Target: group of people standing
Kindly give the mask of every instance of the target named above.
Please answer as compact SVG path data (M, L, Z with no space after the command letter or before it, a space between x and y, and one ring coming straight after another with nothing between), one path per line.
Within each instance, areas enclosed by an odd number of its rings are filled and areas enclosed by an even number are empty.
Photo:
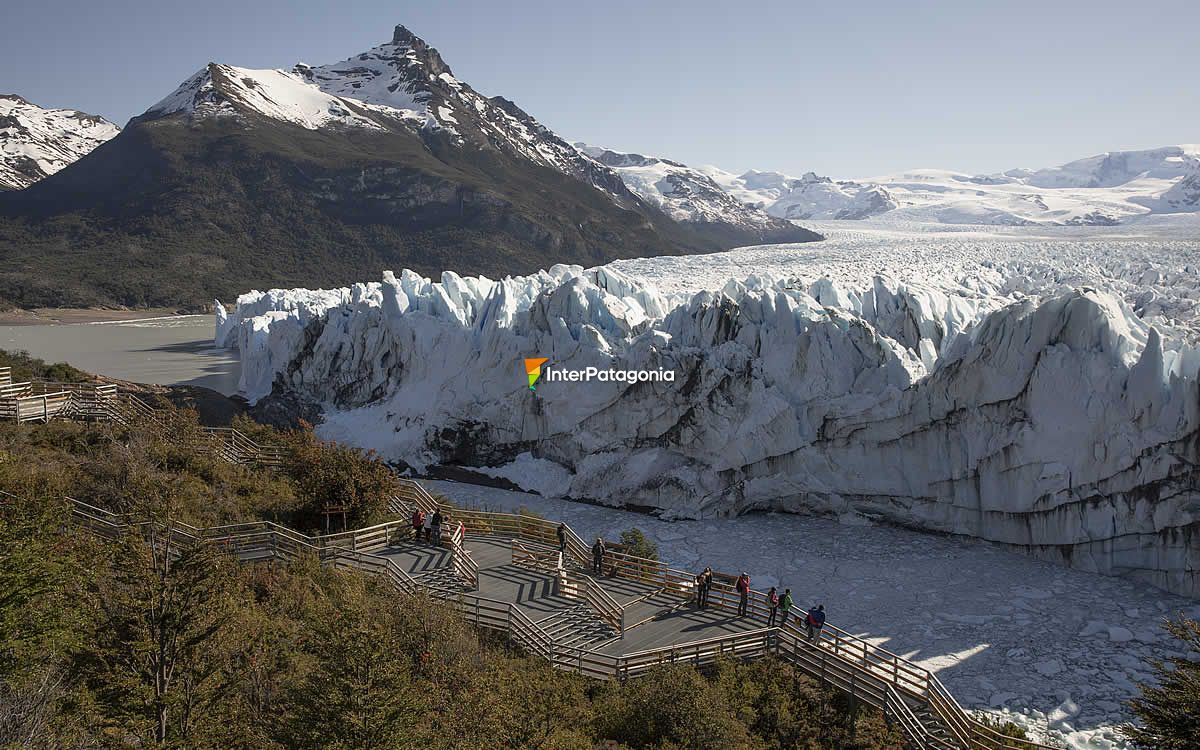
M434 514L427 514L418 507L413 513L411 520L414 538L418 542L423 540L436 546L441 546L443 524L444 518L439 508L435 508Z
M765 596L768 609L768 626L772 627L776 625L777 618L779 627L785 627L793 605L793 598L790 588L786 588L782 596L778 594L776 587L772 586ZM811 640L818 640L826 619L823 603L810 608L804 620L807 637Z
M779 595L776 587L772 586L765 596L768 613L767 622L768 627L786 626L794 601L790 588L785 589L783 595ZM811 640L818 640L826 619L823 603L819 604L809 610L805 617L806 636ZM706 567L696 578L697 602L698 608L707 608L714 577L711 567ZM738 616L748 616L749 598L751 592L750 577L744 570L736 579L734 587L738 595Z

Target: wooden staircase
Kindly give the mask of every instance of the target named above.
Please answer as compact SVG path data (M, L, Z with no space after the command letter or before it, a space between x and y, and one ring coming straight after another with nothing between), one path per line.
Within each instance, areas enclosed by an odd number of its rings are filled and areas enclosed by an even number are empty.
M570 606L547 618L537 621L538 625L550 636L556 646L563 649L584 648L597 643L610 641L618 635L612 626L599 617L588 603L582 602Z

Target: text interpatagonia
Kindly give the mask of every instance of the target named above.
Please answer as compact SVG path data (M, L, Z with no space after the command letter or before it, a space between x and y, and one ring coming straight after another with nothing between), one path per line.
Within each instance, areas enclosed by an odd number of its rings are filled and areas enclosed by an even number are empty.
M548 382L586 382L590 381L634 383L639 382L675 382L675 370L634 370L600 368L593 366L589 366L583 369L572 370L555 368L548 368L542 377Z

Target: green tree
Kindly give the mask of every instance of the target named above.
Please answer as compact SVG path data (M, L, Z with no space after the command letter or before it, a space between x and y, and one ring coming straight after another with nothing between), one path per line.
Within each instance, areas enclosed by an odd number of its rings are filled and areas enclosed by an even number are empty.
M460 720L458 729L454 729L455 742L446 745L454 750L505 748L521 748L529 750L570 750L592 746L590 734L593 711L588 699L586 678L549 668L545 663L533 658L507 659L493 656L478 674L469 690L461 694L450 709Z
M77 697L67 662L69 651L79 643L80 614L73 597L76 579L76 538L62 531L65 519L63 504L31 494L32 500L0 493L0 747L28 750L88 747L88 732L63 710Z
M95 630L81 657L104 726L111 736L135 737L139 743L168 747L227 746L223 738L235 713L227 700L238 680L237 664L248 635L238 625L241 606L247 599L234 561L205 542L181 543L176 534L164 532L160 526L148 523L143 532L127 531L111 549L108 565L99 566L91 586L91 604L95 610Z
M0 678L11 676L32 658L62 654L73 636L74 614L68 607L66 599L71 571L70 558L71 539L61 533L66 521L62 503L41 498L31 501L19 497L0 494Z
M621 685L612 685L598 706L596 728L600 738L619 742L637 750L644 748L686 748L690 750L730 750L759 747L745 727L733 714L716 687L693 668L686 666L667 666L654 669L645 676Z
M385 515L388 500L399 491L398 481L393 471L372 452L365 453L356 448L318 440L308 425L304 429L286 433L285 441L289 451L286 470L296 488L295 525L301 528L320 528L326 521L325 510L338 510L338 524L344 510L347 526L351 528L369 524Z
M299 647L309 659L286 688L278 729L278 739L284 746L339 750L378 750L427 746L424 730L432 694L416 677L425 654L413 654L406 641L398 594L364 575L322 572L317 575L317 593L304 616L304 630Z
M1173 657L1166 662L1158 661L1152 663L1158 685L1139 685L1142 695L1128 702L1141 724L1124 727L1124 734L1139 746L1164 750L1194 750L1200 747L1200 622L1182 617L1167 621L1165 627L1170 634L1180 641L1186 652L1184 656Z
M768 659L749 663L724 661L717 665L713 679L719 689L722 701L754 735L763 741L763 747L773 750L840 748L847 750L900 750L904 743L902 735L884 722L878 712L861 710L839 692L823 688L786 662Z
M49 364L40 359L33 357L26 351L16 351L0 350L0 367L10 367L13 381L18 382L33 380L46 380L58 382L84 382L92 379L89 374L65 363L59 363Z
M634 527L621 532L620 536L621 544L625 546L625 552L634 556L657 561L659 557L659 552L656 544L649 540L640 529Z

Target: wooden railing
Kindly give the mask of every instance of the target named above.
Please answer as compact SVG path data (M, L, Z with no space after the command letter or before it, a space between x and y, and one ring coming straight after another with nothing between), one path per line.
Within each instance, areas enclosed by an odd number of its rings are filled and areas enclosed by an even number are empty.
M0 398L13 398L26 396L32 394L32 383L28 381L15 383L10 381L4 383L0 383Z
M116 385L92 383L61 383L42 381L12 384L10 375L5 375L5 382L0 383L0 419L21 422L48 422L54 419L107 420L127 425L140 421L164 436L175 437L158 411L134 394L118 392ZM285 464L286 452L282 446L260 444L234 428L200 427L200 438L189 447L208 452L234 464L275 468Z
M382 548L397 542L411 538L411 528L406 524L400 521L391 521L359 529L325 535L313 538L323 545L347 547L353 551L369 551Z
M893 686L887 685L882 709L885 715L900 726L905 736L909 738L916 746L924 748L934 748L938 750L955 750L961 746L942 737L930 731L916 714L906 700L902 698Z
M622 636L625 632L625 615L624 608L601 586L592 578L584 574L572 573L566 573L567 585L575 590L585 600L600 619L609 625Z
M124 415L122 416L139 418L152 423L163 425L158 411L136 395L129 393L121 393L119 399L120 403L123 408Z
M510 540L511 560L512 564L545 572L560 573L563 569L561 564L560 555L557 550L537 549L532 549L521 540L515 537Z
M353 532L356 536L339 535L309 536L270 522L263 521L204 528L199 528L180 522L137 521L68 497L72 515L76 523L105 538L115 539L126 533L137 532L145 535L153 533L159 538L186 545L204 542L245 562L270 559L293 559L301 554L312 554L323 562L340 567L352 567L386 575L398 589L412 594L421 589L420 585L390 558L366 552L390 523Z
M0 401L0 419L15 421L19 423L32 422L48 422L66 414L72 407L72 395L68 393L61 394L33 395L5 398Z
M616 658L618 671L617 676L621 679L633 678L661 665L682 663L698 667L710 665L721 659L737 659L746 660L762 658L774 653L775 628L765 628L757 630L748 631L625 654Z
M465 536L465 528L462 523L458 523L455 531L451 534L449 539L452 555L451 560L455 573L472 589L477 590L479 581L479 566L468 549L464 546Z

